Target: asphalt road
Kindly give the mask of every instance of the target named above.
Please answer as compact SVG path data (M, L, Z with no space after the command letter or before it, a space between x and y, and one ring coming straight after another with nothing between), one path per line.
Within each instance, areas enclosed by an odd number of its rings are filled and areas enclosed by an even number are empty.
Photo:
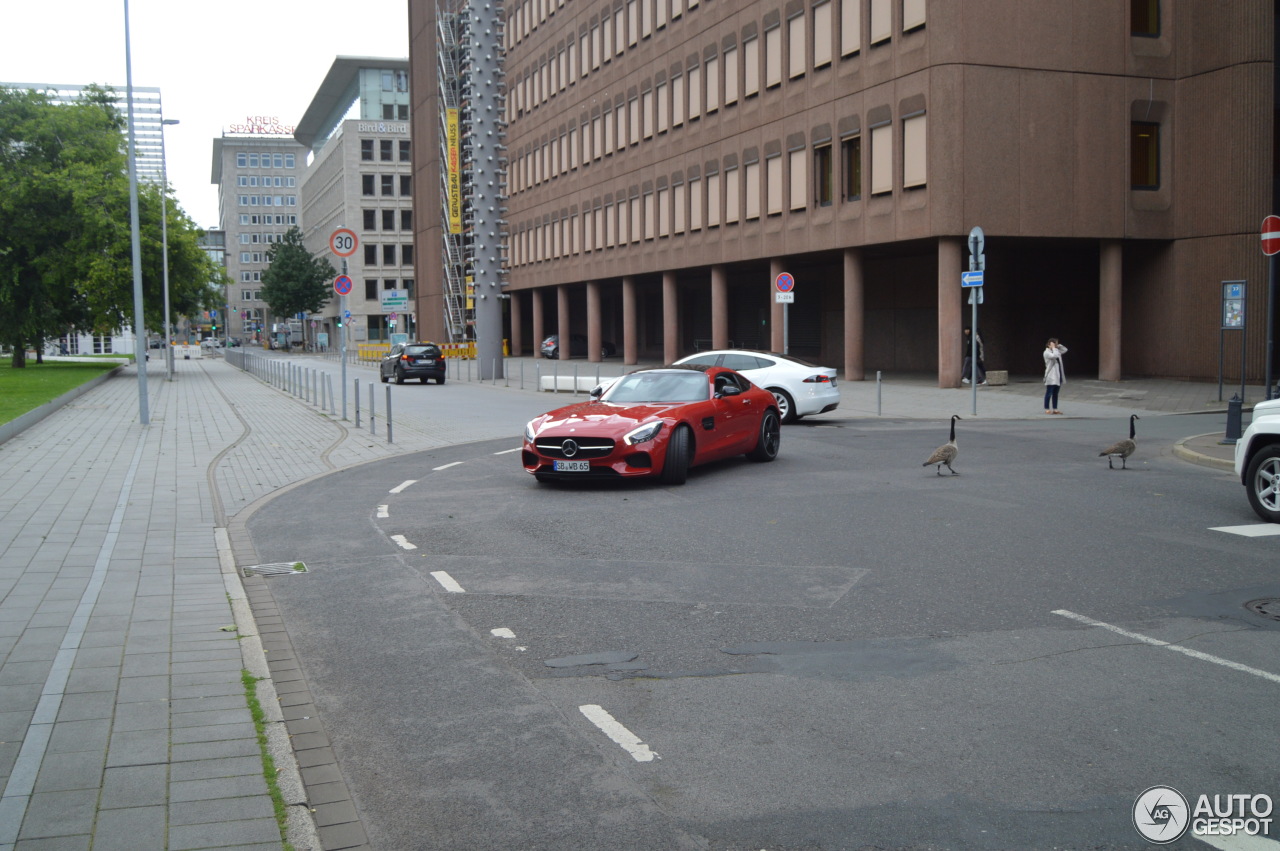
M1280 793L1280 622L1247 611L1246 601L1280 597L1280 537L1249 538L1212 528L1257 523L1234 477L1176 460L1168 449L1176 438L1206 430L1195 417L1145 417L1129 471L1109 470L1098 449L1127 434L1127 419L959 423L957 477L937 476L920 462L947 437L945 423L826 419L785 427L780 459L764 466L738 459L695 470L682 488L640 483L539 485L519 467L516 439L465 444L341 471L280 496L253 515L249 529L264 561L305 560L311 572L270 582L371 841L378 849L950 849L1147 848L1132 823L1133 801L1146 788L1166 783L1185 794ZM1172 847L1209 847L1189 838Z

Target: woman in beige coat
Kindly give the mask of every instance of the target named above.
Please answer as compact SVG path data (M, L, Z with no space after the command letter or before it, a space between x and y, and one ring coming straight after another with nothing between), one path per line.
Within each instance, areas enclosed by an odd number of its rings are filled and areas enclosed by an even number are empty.
M1043 356L1045 364L1044 383L1046 387L1044 401L1045 413L1058 415L1062 413L1058 408L1058 399L1060 386L1065 383L1065 373L1062 360L1062 356L1068 351L1066 347L1060 344L1056 338L1049 338Z

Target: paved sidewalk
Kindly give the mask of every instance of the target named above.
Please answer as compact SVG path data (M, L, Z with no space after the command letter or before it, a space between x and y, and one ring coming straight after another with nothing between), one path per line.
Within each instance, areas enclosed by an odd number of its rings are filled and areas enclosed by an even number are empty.
M339 467L436 446L511 435L507 423L487 429L462 412L435 411L430 422L399 417L394 447L327 415L316 408L216 358L176 362L176 381L165 381L162 363L148 365L151 425L138 426L138 390L133 366L0 447L0 849L276 849L282 845L241 674L267 677L263 645L276 649L280 624L255 624L247 599L262 590L261 579L243 579L235 559L234 520L257 500L294 483ZM318 732L281 712L300 677L279 685L268 678L256 684L295 848L358 848L364 841L354 808L326 807L299 784L290 739ZM1073 382L1064 389L1062 404L1069 417L1214 410L1217 386L1179 382ZM839 417L935 418L970 414L970 389L940 390L923 376L889 381L843 382ZM980 417L1039 419L1040 386L1016 381L1005 387L979 388ZM1230 459L1230 450L1205 438L1186 442L1187 451L1209 461ZM524 360L527 391L510 379L492 388L494 393L533 393L534 361ZM603 376L629 370L615 360L601 366ZM293 356L291 362L321 364L323 359ZM573 362L551 366L542 365L571 375ZM578 362L582 375L594 375L596 366ZM548 395L547 408L568 400Z

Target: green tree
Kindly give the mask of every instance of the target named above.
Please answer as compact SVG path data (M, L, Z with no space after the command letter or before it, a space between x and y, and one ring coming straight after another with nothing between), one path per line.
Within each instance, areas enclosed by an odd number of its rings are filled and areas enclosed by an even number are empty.
M105 89L90 90L76 105L55 105L44 95L33 91L0 89L0 242L0 340L13 348L13 366L25 366L25 347L65 331L68 327L94 324L90 306L78 284L104 274L104 254L117 225L111 215L126 163L122 147L122 122Z
M0 89L0 263L0 341L13 347L13 366L25 366L25 347L31 343L39 353L44 340L76 329L106 335L133 323L133 280L125 128L109 90L90 87L76 104L56 104L40 92ZM174 313L187 314L221 303L225 274L198 245L199 232L170 194L166 195L171 303ZM144 183L139 185L139 216L145 325L163 328L163 273L160 193L168 188Z
M280 242L273 244L267 253L269 265L262 275L261 297L278 317L292 317L301 312L316 313L323 307L332 293L330 284L336 273L328 260L312 256L303 245L301 231L296 227L291 227Z

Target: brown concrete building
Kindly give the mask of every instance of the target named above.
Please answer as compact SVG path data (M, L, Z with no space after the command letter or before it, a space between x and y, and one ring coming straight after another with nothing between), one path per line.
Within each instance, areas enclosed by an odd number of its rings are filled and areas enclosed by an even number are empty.
M975 225L986 233L986 288L979 318L990 368L1037 375L1045 339L1055 335L1070 347L1069 373L1113 379L1125 376L1213 377L1217 374L1224 280L1247 280L1245 357L1251 381L1263 374L1268 267L1259 247L1259 225L1273 207L1275 3L1262 1L1070 0L1049 4L1002 0L513 0L506 6L510 335L514 351L534 352L545 333L576 333L616 341L628 362L642 356L670 360L706 345L782 348L782 306L774 303L773 280L784 270L797 280L788 321L790 352L839 367L849 380L872 372L936 372L943 387L960 381L962 329L970 316L958 281L969 260L964 238ZM419 256L433 269L440 254L434 3L410 0L416 185ZM430 275L422 277L419 311L426 333L439 306ZM1239 373L1241 333L1226 332L1228 378Z

